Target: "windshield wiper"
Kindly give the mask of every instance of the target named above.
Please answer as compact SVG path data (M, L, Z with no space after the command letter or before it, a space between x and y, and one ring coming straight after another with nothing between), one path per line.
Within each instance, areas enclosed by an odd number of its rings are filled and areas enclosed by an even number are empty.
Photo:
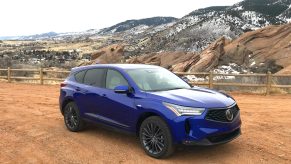
M174 90L181 89L185 89L187 88L177 87L175 88L171 88L159 89L153 90L149 90L149 92L154 92L163 91Z
M174 90L181 89L185 89L187 88L177 87L175 88L169 88L164 90Z

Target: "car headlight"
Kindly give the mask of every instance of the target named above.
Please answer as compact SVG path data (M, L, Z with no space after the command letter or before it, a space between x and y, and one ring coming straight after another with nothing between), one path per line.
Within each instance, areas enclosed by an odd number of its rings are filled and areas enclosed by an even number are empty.
M181 106L177 105L164 102L163 101L163 105L164 105L169 109L174 112L177 116L186 115L202 115L202 114L205 110L205 108L199 108L189 107Z

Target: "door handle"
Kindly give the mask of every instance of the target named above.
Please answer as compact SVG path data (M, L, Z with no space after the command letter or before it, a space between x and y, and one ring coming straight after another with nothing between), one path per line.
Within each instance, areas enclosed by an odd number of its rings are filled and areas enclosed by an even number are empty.
M102 94L103 97L107 97L107 95L106 94Z
M77 92L88 93L88 90L80 89L82 88L78 87L75 89Z
M79 91L80 91L82 90L78 87L74 90Z

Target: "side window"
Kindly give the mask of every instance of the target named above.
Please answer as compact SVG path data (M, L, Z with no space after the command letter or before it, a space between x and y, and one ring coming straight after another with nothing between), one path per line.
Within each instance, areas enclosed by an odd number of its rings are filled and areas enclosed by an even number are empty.
M84 76L86 72L86 70L82 71L81 71L77 73L74 75L76 82L81 83L83 83Z
M87 71L84 78L84 84L89 85L100 87L103 87L103 80L104 82L103 78L105 74L105 70L103 69L91 69Z
M124 85L128 86L128 82L126 80L118 71L108 69L110 70L107 71L106 84L106 88L109 89L113 89L117 86Z

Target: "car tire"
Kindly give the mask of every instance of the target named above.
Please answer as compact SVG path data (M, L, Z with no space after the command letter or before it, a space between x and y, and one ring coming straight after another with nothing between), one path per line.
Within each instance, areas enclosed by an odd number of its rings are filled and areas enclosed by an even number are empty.
M157 116L151 116L143 121L139 129L139 137L140 143L146 153L147 154L152 157L157 158L165 158L171 155L174 151L174 145L172 140L172 136L170 130L170 129L164 120Z
M73 132L77 132L82 130L84 129L85 123L80 116L80 114L79 110L77 106L74 102L71 102L67 104L64 109L64 121L67 128L69 130Z

